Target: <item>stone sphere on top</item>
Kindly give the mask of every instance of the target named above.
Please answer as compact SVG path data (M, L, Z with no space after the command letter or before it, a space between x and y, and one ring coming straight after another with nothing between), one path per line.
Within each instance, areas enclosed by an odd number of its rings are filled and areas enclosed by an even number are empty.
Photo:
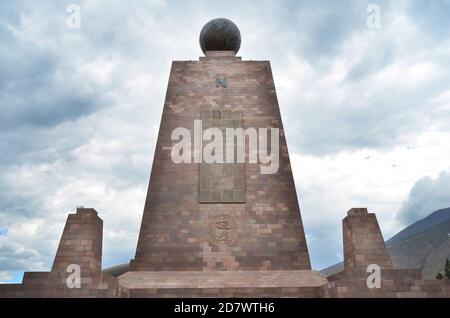
M241 42L241 37L239 29L237 27L231 20L223 18L218 18L210 21L205 25L201 31L199 40L201 48L204 53L207 51L232 51L236 54L239 50Z

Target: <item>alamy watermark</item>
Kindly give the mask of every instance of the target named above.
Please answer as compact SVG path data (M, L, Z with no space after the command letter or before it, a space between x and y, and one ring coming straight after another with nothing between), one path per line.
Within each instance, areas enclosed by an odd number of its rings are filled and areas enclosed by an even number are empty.
M172 141L179 141L172 146L171 155L172 161L177 164L186 163L206 163L210 164L217 163L260 163L260 170L261 174L274 174L278 172L279 166L279 128L248 128L244 130L243 128L209 128L202 131L202 120L194 120L194 135L192 140L191 130L183 127L176 128L172 131L171 138ZM246 155L246 138L248 141L248 150ZM268 141L269 131L270 133L270 147Z
M66 269L67 273L71 273L69 274L66 280L66 285L69 289L80 288L81 288L81 269L79 265L75 264L69 264Z
M66 11L69 14L66 19L66 24L69 29L80 29L81 27L81 8L79 5L75 4L71 4L67 6Z
M380 5L376 4L371 4L367 7L366 12L370 14L367 18L366 22L366 26L370 29L380 29L381 27L381 9Z
M369 289L371 289L377 288L377 289L381 288L381 269L379 265L375 264L371 264L367 266L366 272L371 274L367 277L366 284Z

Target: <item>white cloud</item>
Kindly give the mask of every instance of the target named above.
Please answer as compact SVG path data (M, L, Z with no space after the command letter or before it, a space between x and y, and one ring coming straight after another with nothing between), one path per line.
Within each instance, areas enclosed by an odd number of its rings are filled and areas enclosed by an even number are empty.
M0 284L3 283L7 283L13 279L13 276L11 272L3 271L1 272L0 273Z
M435 178L428 176L422 178L415 183L411 190L407 199L403 203L397 215L400 221L406 224L412 223L439 209L450 207L450 171L443 171Z
M385 239L389 238L401 229L437 209L450 206L447 194L449 189L444 185L445 178L441 175L435 182L426 177L426 186L414 191L413 185L425 176L431 176L435 178L440 175L443 169L450 171L450 148L447 142L450 138L450 133L440 132L427 132L416 139L412 137L399 146L387 149L365 149L344 151L322 157L300 154L292 154L291 158L304 224L307 232L312 233L309 243L314 265L319 268L341 261L333 257L337 251L342 253L342 237L341 220L345 217L348 210L353 207L367 207L369 211L376 213ZM412 199L410 192L416 194ZM424 181L419 182L422 186ZM400 215L396 214L400 210Z

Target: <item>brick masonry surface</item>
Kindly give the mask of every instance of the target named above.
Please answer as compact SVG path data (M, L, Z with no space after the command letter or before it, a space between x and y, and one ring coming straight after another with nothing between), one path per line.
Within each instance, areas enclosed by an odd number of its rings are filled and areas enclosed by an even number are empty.
M202 112L202 131L212 128L218 128L222 134L223 146L221 150L223 163L200 163L199 190L198 195L200 203L245 203L246 194L245 193L245 165L236 161L233 163L224 163L227 155L226 144L234 141L226 137L226 128L242 128L242 111L220 110L207 110ZM203 151L208 144L208 141L201 144ZM234 156L236 158L237 147L233 146Z
M131 270L141 271L264 270L303 270L311 268L296 192L270 65L269 61L244 61L227 52L207 52L207 56L197 61L175 61L172 65L142 222L135 258L131 262ZM182 127L189 129L193 138L194 120L201 120L203 115L206 120L211 116L211 125L223 127L229 126L263 128L278 128L280 132L280 167L278 173L270 175L261 175L259 163L240 165L231 165L233 169L227 172L228 165L208 165L202 169L198 163L175 164L171 159L171 149L176 142L171 140L171 133L175 128ZM229 244L216 244L210 230L217 217L229 219L237 227ZM227 86L216 85L218 79L226 80ZM222 181L212 186L206 183L211 180Z
M366 269L369 264L376 264L383 269L388 269L393 268L393 266L377 221L375 214L369 213L366 208L353 208L347 213L347 217L343 221L344 252L345 258L344 265L345 269L358 268Z
M83 275L92 276L98 276L101 272L102 248L102 240L103 222L98 216L97 212L93 209L78 208L76 214L69 214L65 226L53 264L52 268L52 272L59 272L66 273L68 265L73 264L80 266Z

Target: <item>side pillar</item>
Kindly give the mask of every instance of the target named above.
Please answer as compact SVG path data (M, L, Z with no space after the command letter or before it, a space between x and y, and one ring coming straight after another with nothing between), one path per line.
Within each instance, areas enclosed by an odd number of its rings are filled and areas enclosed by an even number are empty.
M347 216L343 220L344 271L328 277L329 283L323 286L323 295L327 297L387 297L391 298L404 297L450 297L450 282L423 280L420 269L398 269L394 268L387 249L375 214L369 213L366 208L353 208L347 212Z
M90 278L94 279L100 277L102 260L102 247L103 221L98 217L98 213L94 209L88 208L77 208L76 214L69 214L65 226L53 264L51 272L61 274L65 278L67 275L67 270L68 266L73 265L79 266L82 277Z
M361 269L366 270L368 265L375 264L384 269L388 269L393 268L391 260L378 224L375 213L368 213L367 208L353 208L347 212L347 216L343 220L344 260L344 269L347 271L353 269Z
M28 272L24 273L22 284L6 285L0 285L0 297L111 297L126 296L126 290L119 287L117 278L102 272L102 246L103 222L94 209L88 208L77 208L76 213L68 216L59 245L52 268L50 272Z

